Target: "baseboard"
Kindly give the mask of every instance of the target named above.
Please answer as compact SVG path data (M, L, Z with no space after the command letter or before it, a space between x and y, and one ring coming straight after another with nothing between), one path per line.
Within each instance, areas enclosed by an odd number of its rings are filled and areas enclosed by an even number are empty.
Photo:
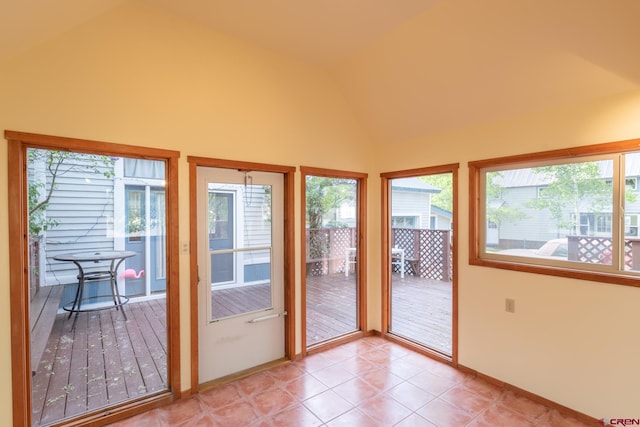
M513 385L477 371L477 370L459 364L458 367L459 370L468 374L473 375L490 383L497 386L513 392L526 398L556 410L562 414L569 416L588 424L598 425L602 425L598 420L590 416L576 410L569 408L551 400Z

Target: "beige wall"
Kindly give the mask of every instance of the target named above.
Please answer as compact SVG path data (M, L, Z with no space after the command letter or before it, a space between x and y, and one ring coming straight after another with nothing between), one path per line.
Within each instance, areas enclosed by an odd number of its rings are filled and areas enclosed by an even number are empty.
M531 115L491 125L461 130L379 149L378 169L389 171L460 162L459 229L459 363L597 418L637 417L640 400L638 358L640 351L640 322L637 315L640 304L640 288L597 283L479 267L468 265L468 161L567 147L636 138L640 137L640 92L632 92L590 103ZM516 314L505 313L504 298L515 298Z
M640 136L640 93L631 93L585 105L539 114L480 128L466 129L387 147L372 145L366 133L358 124L340 92L324 72L221 35L134 2L119 8L0 65L0 128L169 149L180 151L180 241L188 241L188 155L202 156L297 166L304 165L370 173L368 202L369 234L369 328L380 329L380 207L379 172L460 162L460 343L460 363L595 417L637 416L639 376L635 357L640 351L637 318L633 310L640 305L640 289L467 266L467 161L539 150L632 138ZM10 348L7 221L5 213L0 216L0 284L0 347ZM189 385L189 325L188 256L181 255L180 268L183 388ZM7 185L6 144L0 144L0 212L7 212ZM0 352L0 383L11 384L9 351ZM11 412L11 391L9 386L0 389L0 413ZM503 309L505 297L516 298L516 314L506 314ZM296 288L301 281L297 270Z
M180 151L180 241L188 241L188 155L295 166L304 165L369 173L372 163L367 136L354 119L342 96L325 72L209 31L158 11L134 3L119 8L10 61L0 64L0 129L6 129L154 147ZM7 143L0 144L0 284L0 348L10 349L8 225L7 220ZM184 388L190 385L188 256L180 255L182 379ZM9 351L0 353L0 384L0 413L8 414L11 410L11 367ZM296 174L296 199L300 187ZM299 295L299 270L295 284ZM300 212L299 199L294 212Z

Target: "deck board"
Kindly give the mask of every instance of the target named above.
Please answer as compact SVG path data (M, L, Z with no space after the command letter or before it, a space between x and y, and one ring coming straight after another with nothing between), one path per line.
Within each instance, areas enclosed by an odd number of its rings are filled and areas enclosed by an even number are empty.
M72 389L68 393L66 405L66 416L73 416L78 415L86 411L87 381L88 364L87 341L87 325L89 316L83 316L77 319L75 330L73 331L74 349L72 356L68 382L73 385ZM59 322L60 327L64 326L64 322Z
M271 307L271 287L269 282L261 284L251 285L233 288L221 289L216 289L212 290L212 318L217 319Z
M393 275L391 282L391 301L390 332L425 345L447 355L451 355L452 349L452 283L423 278L417 278L413 276L406 276L403 280L397 275Z
M411 276L400 278L400 274L393 274L391 282L391 323L390 332L425 345L450 356L452 347L452 283ZM315 344L356 330L357 324L355 303L356 299L355 276L346 277L342 274L332 274L330 275L307 277L306 283L307 309L307 346Z
M307 277L306 286L306 328L307 346L311 345L358 330L356 276L352 275L347 277L342 274L329 274L331 275L313 276Z
M32 419L35 426L58 422L80 414L159 391L167 388L166 318L165 299L126 304L129 321L125 322L120 310L105 310L79 314L74 328L72 328L73 318L67 319L67 313L57 314L47 345L32 381Z

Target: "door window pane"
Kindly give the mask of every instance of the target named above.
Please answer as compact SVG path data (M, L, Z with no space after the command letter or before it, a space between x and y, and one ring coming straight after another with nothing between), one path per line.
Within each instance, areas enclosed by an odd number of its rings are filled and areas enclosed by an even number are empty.
M209 183L208 217L210 266L209 275L211 286L211 321L272 308L271 269L272 265L271 194L271 185L265 185L218 183Z

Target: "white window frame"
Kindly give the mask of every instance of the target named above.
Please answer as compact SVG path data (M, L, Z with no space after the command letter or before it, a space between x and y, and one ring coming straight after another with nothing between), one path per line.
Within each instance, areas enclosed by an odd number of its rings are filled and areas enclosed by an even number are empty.
M421 218L419 214L410 214L406 215L396 215L392 216L392 228L410 228L415 229L420 228L420 218ZM403 225L399 226L396 222L398 219L402 219L404 221L407 219L413 219L415 225L411 226L407 226Z

